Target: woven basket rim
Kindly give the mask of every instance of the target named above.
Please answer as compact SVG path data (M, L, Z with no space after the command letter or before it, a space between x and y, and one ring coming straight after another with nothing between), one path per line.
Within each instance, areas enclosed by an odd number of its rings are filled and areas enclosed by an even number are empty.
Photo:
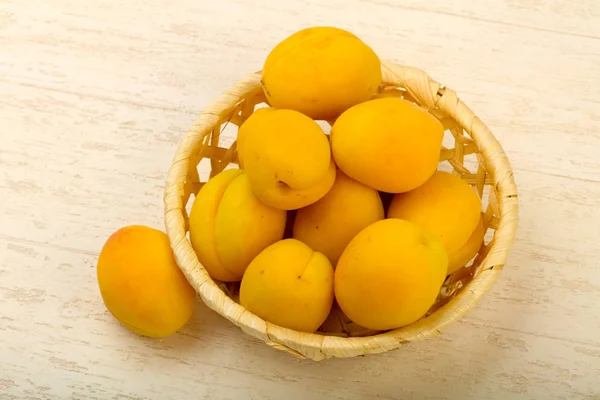
M185 181L194 152L199 146L202 139L224 115L230 114L241 99L260 92L260 71L248 75L222 94L202 112L184 136L170 166L164 191L164 208L165 226L176 261L183 273L207 306L231 321L245 332L264 341L269 346L286 351L297 357L318 360L333 357L350 357L393 350L409 342L414 342L439 334L443 328L461 318L479 303L484 294L490 290L498 278L511 250L515 238L518 221L518 206L517 191L511 166L500 144L481 120L457 97L456 93L432 79L423 71L416 68L382 61L383 86L403 88L426 108L438 108L455 120L471 137L483 157L486 167L498 192L499 223L495 233L495 239L482 263L482 270L468 285L468 290L463 290L449 302L425 318L405 327L365 337L343 337L293 331L265 321L246 310L232 299L211 279L199 262L186 235L183 198L185 194Z

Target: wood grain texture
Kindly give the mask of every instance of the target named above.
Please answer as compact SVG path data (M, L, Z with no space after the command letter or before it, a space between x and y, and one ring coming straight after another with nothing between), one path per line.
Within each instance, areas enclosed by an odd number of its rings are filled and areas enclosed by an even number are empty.
M0 399L468 399L600 399L600 266L600 208L600 3L593 0L499 0L480 2L473 0L388 0L274 1L226 0L216 2L144 0L83 2L74 0L0 0L0 379ZM265 347L199 303L193 319L180 333L161 341L139 338L118 325L102 305L95 279L95 265L99 249L110 234L124 224L141 223L162 229L162 192L166 173L180 138L200 110L245 74L258 70L272 45L304 25L333 24L350 29L374 47L383 58L421 68L439 81L454 89L499 138L513 165L521 202L520 226L514 250L497 286L472 313L434 339L377 356L320 362L300 361Z

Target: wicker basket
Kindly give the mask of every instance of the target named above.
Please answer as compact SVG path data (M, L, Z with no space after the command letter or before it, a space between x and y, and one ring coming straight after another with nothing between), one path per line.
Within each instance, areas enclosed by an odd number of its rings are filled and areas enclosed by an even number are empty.
M198 167L202 160L210 161L211 177L237 161L236 143L227 148L219 146L220 136L225 126L239 126L260 105L266 101L260 83L261 73L254 73L239 82L203 111L183 138L169 171L164 195L166 228L177 262L185 275L207 306L228 319L248 334L265 342L268 346L285 351L297 357L318 360L334 357L350 357L383 352L399 348L403 344L424 339L438 334L442 328L463 317L493 285L505 264L515 237L518 219L518 199L510 164L499 143L480 119L458 99L456 93L433 80L421 70L384 61L382 65L383 81L378 96L396 96L409 100L427 109L441 121L447 133L440 156L440 169L452 170L474 187L482 198L485 226L487 230L486 240L472 263L447 278L434 305L422 319L406 327L384 332L367 331L349 321L335 305L329 318L320 330L313 334L298 332L269 323L246 310L237 301L237 290L240 286L213 281L199 262L188 238L188 211L192 196L203 186Z

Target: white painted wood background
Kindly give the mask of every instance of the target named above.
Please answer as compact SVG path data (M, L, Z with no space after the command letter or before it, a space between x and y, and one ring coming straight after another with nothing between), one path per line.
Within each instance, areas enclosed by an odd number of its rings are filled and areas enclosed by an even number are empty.
M600 16L598 0L301 0L176 0L0 0L0 399L527 399L600 399ZM161 341L140 338L121 327L104 308L96 285L95 268L98 252L108 235L125 224L139 223L163 229L162 191L167 171L181 136L201 109L245 74L260 69L269 50L282 38L306 25L331 24L350 29L374 47L382 58L423 68L436 79L454 89L499 138L513 163L521 201L521 222L514 251L497 286L472 313L437 338L377 356L320 362L300 361L262 345L199 303L193 319L180 333Z

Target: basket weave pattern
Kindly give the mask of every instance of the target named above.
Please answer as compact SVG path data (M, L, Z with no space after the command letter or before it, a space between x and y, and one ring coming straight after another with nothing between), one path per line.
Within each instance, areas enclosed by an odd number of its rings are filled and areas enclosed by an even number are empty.
M510 164L499 143L480 119L458 99L456 93L433 80L424 72L415 68L384 62L382 66L383 80L378 97L389 96L400 97L413 102L428 110L440 120L452 145L445 145L440 154L440 169L451 170L474 187L484 203L484 222L487 233L485 242L471 265L460 269L446 279L435 304L422 319L406 327L384 332L368 332L356 327L342 315L338 318L340 329L310 334L290 330L267 322L246 310L237 302L235 285L226 285L212 280L199 262L188 238L188 214L186 207L203 185L197 167L203 159L210 159L210 178L237 161L236 143L227 148L219 146L222 129L228 124L241 125L253 112L256 106L266 102L260 82L261 76L258 72L249 75L221 96L201 113L183 138L169 171L164 195L166 228L178 265L207 306L231 321L245 332L263 341L273 348L286 351L294 356L319 360L332 357L350 357L393 350L404 344L437 335L442 328L464 316L494 284L507 260L516 232L518 216L518 204L517 193Z

